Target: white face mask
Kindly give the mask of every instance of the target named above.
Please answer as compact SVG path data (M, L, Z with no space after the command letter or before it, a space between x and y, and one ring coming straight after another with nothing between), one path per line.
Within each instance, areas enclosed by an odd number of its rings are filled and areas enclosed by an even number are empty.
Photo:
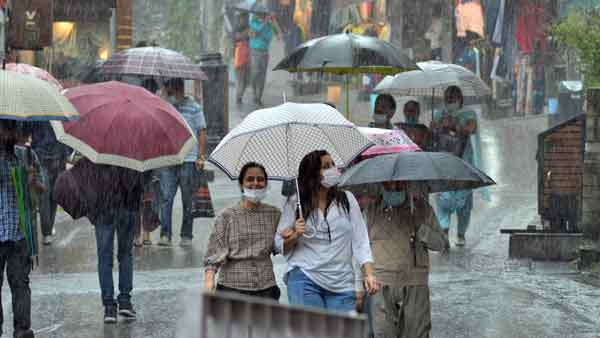
M456 111L460 109L460 104L459 102L455 102L453 103L446 103L445 106L447 110L452 111Z
M388 116L384 114L374 114L374 123L380 125L389 123L388 122Z
M258 203L262 201L266 196L267 192L267 188L259 189L254 189L244 188L243 191L243 198L247 200L254 203Z
M323 171L322 175L323 177L321 181L321 185L322 185L326 188L330 188L335 186L339 184L340 182L341 174L337 168L333 167Z

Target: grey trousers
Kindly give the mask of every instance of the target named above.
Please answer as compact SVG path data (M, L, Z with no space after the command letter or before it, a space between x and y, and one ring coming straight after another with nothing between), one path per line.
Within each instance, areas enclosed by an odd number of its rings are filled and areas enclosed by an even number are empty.
M238 69L236 69L236 98L237 100L241 100L247 87L248 87L250 80L250 65L247 64L242 66Z
M404 286L400 287L385 285L372 299L371 308L371 312L373 316L373 328L375 338L429 338L431 329L430 296L429 286Z
M262 101L262 98L266 81L266 76L268 67L269 59L269 55L268 51L262 51L251 49L250 57L251 71L251 78L252 88L254 92L254 97L255 101Z

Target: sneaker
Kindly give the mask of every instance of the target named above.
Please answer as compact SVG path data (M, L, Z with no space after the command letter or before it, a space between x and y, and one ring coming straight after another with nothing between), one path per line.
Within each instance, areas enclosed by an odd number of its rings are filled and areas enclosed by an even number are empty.
M104 319L104 323L116 323L117 321L117 307L113 305L108 305L110 306L105 306Z
M191 247L192 245L192 240L193 239L189 238L182 237L179 244L180 244L181 247Z
M120 306L119 304L119 309L118 314L123 317L127 319L132 320L136 319L136 312L133 308L133 304L121 304Z
M44 236L43 239L43 244L46 245L51 245L53 241L53 236L51 235L47 236Z
M464 236L458 236L457 243L456 241L456 246L463 247L466 245L466 240Z
M159 241L158 244L160 246L171 246L171 241L168 237L163 235L164 236L161 236Z

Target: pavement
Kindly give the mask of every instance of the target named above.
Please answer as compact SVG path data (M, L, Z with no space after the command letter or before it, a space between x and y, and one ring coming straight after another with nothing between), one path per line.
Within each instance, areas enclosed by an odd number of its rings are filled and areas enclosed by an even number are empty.
M467 246L461 249L453 247L448 255L432 254L431 286L433 337L488 337L492 338L519 337L585 338L600 337L600 282L589 275L577 272L572 263L551 263L508 259L508 237L498 233L501 228L524 228L537 215L537 167L535 156L537 150L536 135L548 126L544 116L490 121L482 120L482 137L487 173L499 183L490 189L492 200L488 203L476 196L471 227L467 234ZM40 248L40 263L31 275L32 301L32 324L38 338L90 338L187 337L182 320L187 303L198 301L188 296L203 286L202 258L212 219L197 219L194 224L194 242L191 248L178 247L178 236L181 214L179 203L174 214L174 247L165 248L154 245L135 249L135 272L133 301L138 313L138 320L132 323L120 322L115 325L104 325L96 266L95 239L92 227L86 219L74 221L63 213L58 215L56 240L53 245ZM290 101L324 101L324 97L294 98L287 84L288 75L282 72L270 73L264 103L275 106L283 101L282 88ZM215 208L220 209L236 202L240 196L238 187L217 170L216 179L210 186ZM4 337L12 337L10 290L6 285L1 292L5 316ZM231 126L235 126L245 115L259 107L247 104L237 106L231 101ZM361 125L368 119L368 106L353 99L353 118ZM276 274L284 293L281 301L286 303L285 288L282 279L286 266L283 257L273 257ZM284 201L280 194L280 183L271 183L267 203L282 205ZM451 242L455 240L455 229L451 229ZM158 231L152 234L155 244L158 239ZM252 101L249 92L246 101ZM272 63L279 58L274 54Z

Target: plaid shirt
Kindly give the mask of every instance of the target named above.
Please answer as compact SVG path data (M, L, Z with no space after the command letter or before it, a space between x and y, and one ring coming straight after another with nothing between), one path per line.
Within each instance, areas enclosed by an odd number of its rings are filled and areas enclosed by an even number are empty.
M276 285L271 256L274 252L274 239L281 213L278 208L265 204L261 204L254 210L244 209L239 205L226 209L216 218L213 231L210 236L208 246L203 263L207 269L219 270L218 284L234 289L254 291L267 289Z
M24 237L20 230L19 218L16 194L11 171L16 166L25 164L25 152L23 147L15 147L15 154L7 154L3 151L0 151L0 242L17 241L24 239ZM34 161L34 165L39 173L39 183L45 185L45 177L39 161L36 155L32 151L32 156Z
M17 159L15 156L11 156L3 152L0 152L0 242L15 241L23 239L23 236L19 228L19 216L17 206L16 194L11 172L11 169L17 165Z

